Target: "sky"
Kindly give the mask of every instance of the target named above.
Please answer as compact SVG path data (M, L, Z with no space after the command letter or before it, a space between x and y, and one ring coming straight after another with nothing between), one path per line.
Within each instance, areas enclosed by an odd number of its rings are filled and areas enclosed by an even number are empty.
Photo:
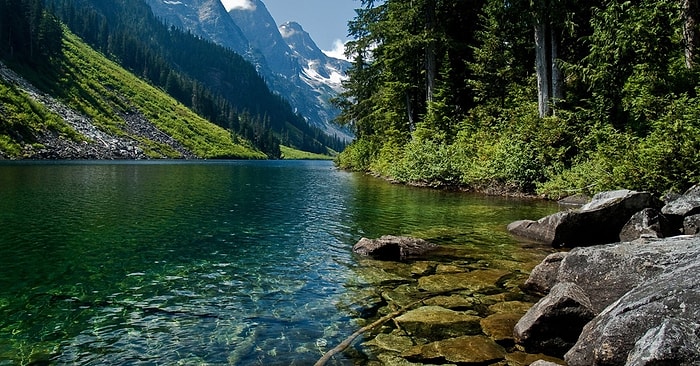
M296 21L308 32L317 44L325 53L338 58L345 58L342 54L343 45L347 40L347 22L353 18L355 14L354 9L361 6L360 0L262 0L278 25L290 21ZM221 0L227 10L233 7L243 7L250 6L250 0Z

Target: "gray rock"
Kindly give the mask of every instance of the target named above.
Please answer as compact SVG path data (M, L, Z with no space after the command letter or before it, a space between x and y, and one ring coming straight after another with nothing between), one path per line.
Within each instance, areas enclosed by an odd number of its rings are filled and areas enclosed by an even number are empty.
M696 185L688 190L680 197L666 204L661 211L674 225L680 227L682 224L684 217L700 214L700 185Z
M570 282L578 284L590 298L595 312L597 314L635 287L686 261L690 258L700 258L700 240L689 237L676 237L664 239L641 239L633 242L583 248L576 248L569 252L562 262L557 277L557 282Z
M695 214L697 215L693 215L685 217L683 221L683 230L684 234L689 235L696 235L700 234L700 214Z
M700 345L697 326L700 322L700 281L700 265L697 261L697 256L685 257L685 265L679 265L631 290L585 326L577 342L565 356L568 365L573 366L608 365L625 365L631 356L635 358L630 361L640 364L658 365L663 364L686 365L697 364ZM671 363L645 363L644 358L653 354L660 358L675 357ZM690 327L682 327L677 324L686 324ZM655 330L664 331L656 335ZM700 246L696 239L695 246Z
M557 277L560 265L563 260L568 254L567 252L557 252L549 255L539 264L532 270L529 277L523 285L523 289L526 291L543 295L547 294L556 282Z
M508 226L508 230L514 235L557 247L567 247L584 246L616 242L623 227L635 213L645 208L658 206L658 202L647 192L640 192L625 190L618 190L599 193L594 196L591 202L576 210L559 212L536 221L528 220L515 221Z
M658 210L651 208L647 208L635 214L634 214L620 232L619 237L620 241L632 241L644 237L662 238L672 236L679 234L678 230L674 230L670 223Z
M687 323L674 318L669 319L665 319L660 326L648 330L646 334L636 343L634 348L628 356L626 366L641 366L668 365L687 366L700 364L700 340L698 337L698 330L700 330L700 325Z
M595 316L589 297L580 287L572 283L560 283L552 288L551 292L537 303L519 320L514 329L514 335L515 341L529 351L550 353L559 356L564 354L577 340L582 328Z
M382 260L399 261L411 257L419 256L437 248L438 246L421 239L415 238L386 235L376 239L361 238L353 247L353 251L358 254L372 257L376 259Z

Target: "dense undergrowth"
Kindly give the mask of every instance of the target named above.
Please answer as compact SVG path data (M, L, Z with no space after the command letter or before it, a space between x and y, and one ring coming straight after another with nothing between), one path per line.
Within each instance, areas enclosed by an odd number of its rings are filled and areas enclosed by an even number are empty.
M390 0L380 4L369 1L351 24L354 37L347 50L356 57L344 97L338 104L344 109L340 119L354 127L359 138L337 158L339 167L373 173L403 183L436 186L448 186L501 193L534 194L554 198L577 193L590 194L602 190L625 188L656 192L681 191L700 181L700 102L698 92L700 76L692 33L697 31L697 10L670 0L566 2L538 1L518 3L487 0L466 3ZM538 44L533 37L533 24L546 29ZM550 93L547 100L537 99L545 92ZM431 22L431 14L441 22Z

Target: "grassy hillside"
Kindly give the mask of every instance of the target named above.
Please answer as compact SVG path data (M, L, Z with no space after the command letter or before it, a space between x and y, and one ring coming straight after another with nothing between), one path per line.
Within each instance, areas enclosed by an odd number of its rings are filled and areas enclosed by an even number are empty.
M13 68L41 90L51 95L86 118L100 130L117 140L130 141L148 157L157 158L177 158L195 156L201 158L228 158L261 159L267 156L252 147L249 142L205 120L163 92L140 79L93 50L65 28L61 55L42 66L31 66L25 63L12 63ZM67 142L88 144L97 142L77 132L55 113L36 101L25 92L7 82L1 82L0 88L0 154L10 158L32 157L32 152L40 150L47 137L55 137ZM108 148L110 144L102 141L102 145ZM154 134L162 138L153 138Z

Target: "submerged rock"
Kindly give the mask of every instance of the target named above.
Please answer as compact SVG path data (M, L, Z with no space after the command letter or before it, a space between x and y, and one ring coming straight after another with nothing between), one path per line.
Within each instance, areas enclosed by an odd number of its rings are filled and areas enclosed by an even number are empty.
M387 235L376 239L361 238L353 247L353 252L366 256L369 256L379 260L398 261L411 257L419 256L439 247L422 239Z
M497 269L489 269L485 270L476 270L464 273L457 273L439 274L422 277L418 280L420 290L431 293L442 293L465 290L487 294L499 291L499 283L505 276L510 274L509 271Z
M485 336L465 336L456 338L439 341L414 347L401 355L407 359L413 361L435 363L435 362L460 364L469 365L478 365L494 363L505 359L506 353L504 348Z
M514 342L514 336L513 329L523 315L522 313L498 313L489 316L481 320L481 326L484 333L485 334L498 343L502 345L512 345Z
M437 340L465 335L481 334L480 317L461 312L451 310L436 306L424 306L406 313L396 318L395 321L398 326L412 336L433 340Z
M557 247L566 247L585 246L617 242L620 231L632 216L645 208L659 206L650 193L625 190L618 190L599 193L594 196L591 202L575 210L559 212L536 221L528 220L515 221L508 226L508 231L514 235Z
M403 335L399 335L392 333L387 334L383 333L379 333L374 339L364 343L365 346L373 346L381 349L386 351L390 351L399 353L407 351L412 348L414 344L410 337Z

